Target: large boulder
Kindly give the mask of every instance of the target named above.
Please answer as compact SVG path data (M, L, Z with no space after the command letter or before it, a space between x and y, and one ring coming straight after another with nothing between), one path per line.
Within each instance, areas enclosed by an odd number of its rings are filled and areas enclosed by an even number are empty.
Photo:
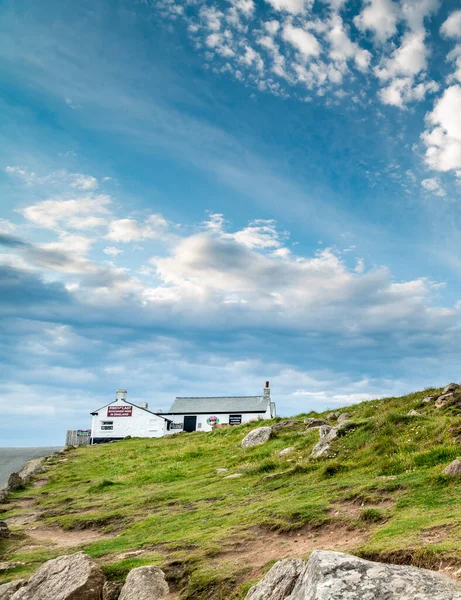
M40 474L45 472L43 465L43 458L35 458L37 459L32 459L26 463L22 470L20 471L19 475L21 479L23 484L28 483L34 475Z
M314 447L311 452L311 458L316 458L325 457L329 455L330 449L330 444L328 441L324 440L320 440Z
M445 394L449 394L447 393L453 392L459 389L460 387L460 385L455 383L450 383L444 388L442 393Z
M257 428L249 432L246 437L242 440L241 445L243 448L257 446L265 443L271 438L272 428L268 426Z
M169 593L169 588L163 572L159 567L153 566L146 566L133 569L129 573L119 596L119 600L157 600L162 598Z
M13 491L22 487L24 483L22 479L19 474L19 473L14 472L10 474L7 485L8 491Z
M1 585L0 586L0 600L10 600L17 590L26 585L27 581L28 580L22 579L14 581Z
M275 564L261 581L255 586L250 589L245 600L283 600L289 597L301 573L305 567L305 561L298 559L283 559Z
M338 432L337 428L331 426L325 425L321 426L319 430L320 440L331 441L337 437L337 432Z
M454 399L454 395L452 393L449 393L439 396L435 402L435 407L437 408L441 408L445 406Z
M75 554L62 556L47 562L33 575L26 586L20 589L12 596L11 600L101 600L105 577L96 562L83 552L79 552Z
M461 600L461 584L438 573L414 567L392 565L368 561L344 553L316 550L304 564L295 568L284 561L276 563L261 582L248 593L246 600L320 600ZM270 583L275 577L280 581L289 580L288 592L276 590L272 596Z
M450 463L442 472L444 475L453 476L460 476L461 474L461 461L460 459L456 459Z

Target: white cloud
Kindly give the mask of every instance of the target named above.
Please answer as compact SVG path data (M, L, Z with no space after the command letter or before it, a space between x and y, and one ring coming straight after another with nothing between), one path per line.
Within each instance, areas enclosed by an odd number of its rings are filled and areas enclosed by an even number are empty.
M94 189L98 186L98 182L95 177L81 174L72 174L71 177L73 179L70 184L71 187L86 191L86 190L90 190Z
M421 183L422 187L426 190L432 192L436 195L440 197L446 197L446 192L441 185L439 178L433 177L435 178L430 178L424 179Z
M28 185L69 186L74 189L85 191L93 190L98 187L98 180L92 176L79 173L70 173L65 170L54 171L46 175L40 175L24 166L5 166L5 173L16 176L23 180Z
M300 52L304 59L306 59L319 56L321 49L320 45L316 37L312 34L304 29L287 24L283 29L283 39L291 44L296 49Z
M354 22L358 29L362 31L372 31L378 41L384 42L395 34L398 20L398 6L391 0L365 0L362 12L354 18Z
M344 63L348 60L353 59L358 69L362 71L367 71L371 58L371 53L368 51L359 47L357 43L351 41L341 18L339 15L334 15L331 20L331 27L326 35L331 47L330 55L331 59L337 63Z
M381 101L385 104L392 105L400 108L404 108L410 102L423 100L428 93L434 93L438 91L439 87L437 83L433 81L427 81L415 84L413 77L396 77L385 87L380 90L379 94Z
M454 67L455 69L452 75L448 77L449 82L456 81L461 82L461 44L457 44L449 53L447 56L447 61L454 63Z
M441 0L402 0L401 5L401 10L402 16L408 24L411 30L416 31L424 29L424 20L439 10L441 4Z
M134 219L128 218L114 220L109 223L109 229L106 238L112 241L125 243L147 239L152 239L162 237L165 233L169 223L160 215L150 215L144 223L140 223Z
M279 11L287 12L293 14L300 14L305 12L308 8L312 6L314 0L266 0L272 7Z
M461 85L452 85L445 90L443 94L437 101L432 112L427 115L428 129L421 136L427 147L425 158L428 165L435 170L446 171L461 169Z
M91 194L67 200L57 199L46 200L27 207L19 211L28 221L38 226L53 229L62 226L81 230L105 225L106 221L105 215L109 212L108 208L111 203L111 199L108 195L102 194Z
M424 40L425 36L424 32L419 32L415 33L409 32L403 38L401 46L394 51L390 57L384 59L376 70L376 75L383 80L387 80L397 76L416 75L427 68L427 59L428 51L425 45Z
M113 246L109 246L104 248L103 252L108 255L112 257L115 257L120 254L123 253L123 250Z
M442 35L448 38L454 38L461 39L461 10L453 11L442 25L440 30Z

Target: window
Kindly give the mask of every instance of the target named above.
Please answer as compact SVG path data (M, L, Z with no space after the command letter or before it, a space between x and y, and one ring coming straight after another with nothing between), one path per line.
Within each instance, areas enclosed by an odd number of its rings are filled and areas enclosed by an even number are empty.
M113 421L101 421L101 425L100 429L104 431L113 430Z

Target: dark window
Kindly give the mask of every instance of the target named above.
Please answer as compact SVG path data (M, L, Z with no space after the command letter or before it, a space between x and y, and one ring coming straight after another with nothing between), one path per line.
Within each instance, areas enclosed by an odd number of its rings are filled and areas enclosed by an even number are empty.
M240 425L242 422L242 415L240 414L231 414L233 415L229 415L229 424L232 425Z

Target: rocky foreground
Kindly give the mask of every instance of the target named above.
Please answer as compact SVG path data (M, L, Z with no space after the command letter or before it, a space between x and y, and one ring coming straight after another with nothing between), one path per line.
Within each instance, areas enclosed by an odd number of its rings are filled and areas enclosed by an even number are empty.
M261 581L248 592L245 600L461 600L461 584L439 573L413 567L392 565L368 561L344 553L318 550L312 553L309 560L285 559L276 563ZM46 562L29 580L18 580L0 586L0 600L160 600L167 597L170 591L162 570L155 566L146 566L133 569L127 576L125 584L108 582L96 562L83 552L68 555Z

